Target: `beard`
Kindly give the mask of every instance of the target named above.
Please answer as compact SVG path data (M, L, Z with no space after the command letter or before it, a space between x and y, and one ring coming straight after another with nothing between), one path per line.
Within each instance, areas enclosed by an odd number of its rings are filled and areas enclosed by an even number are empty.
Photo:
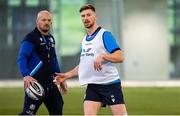
M84 23L85 28L91 28L94 24L94 22L91 23L90 21Z
M50 26L49 25L45 25L41 27L39 27L42 32L46 33L50 31Z
M86 28L90 28L94 25L85 25Z
M46 33L49 32L49 29L42 29L41 28L42 32Z

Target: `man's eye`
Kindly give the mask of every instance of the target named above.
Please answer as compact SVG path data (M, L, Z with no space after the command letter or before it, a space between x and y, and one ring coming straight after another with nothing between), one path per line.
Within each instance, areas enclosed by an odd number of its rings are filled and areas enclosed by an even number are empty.
M42 19L42 21L46 21L46 19Z

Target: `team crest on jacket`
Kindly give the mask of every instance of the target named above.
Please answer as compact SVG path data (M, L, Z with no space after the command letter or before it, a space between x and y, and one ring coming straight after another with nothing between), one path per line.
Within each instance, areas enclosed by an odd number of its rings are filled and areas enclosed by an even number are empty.
M55 47L55 42L53 38L51 36L49 39L51 43L51 47Z
M50 42L53 43L54 43L54 41L52 37L50 37Z
M40 41L43 42L43 40L40 36Z

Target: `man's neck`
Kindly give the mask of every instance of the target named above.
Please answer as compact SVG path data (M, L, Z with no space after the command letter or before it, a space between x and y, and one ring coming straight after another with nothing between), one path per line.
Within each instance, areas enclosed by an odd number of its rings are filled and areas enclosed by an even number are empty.
M37 26L37 28L40 32L42 35L48 35L49 33L50 32L45 32L41 31Z
M48 35L49 32L45 33L47 32L40 31L42 35L46 35L44 36Z
M93 25L91 28L87 28L87 32L89 36L90 35L94 33L99 26L97 24Z

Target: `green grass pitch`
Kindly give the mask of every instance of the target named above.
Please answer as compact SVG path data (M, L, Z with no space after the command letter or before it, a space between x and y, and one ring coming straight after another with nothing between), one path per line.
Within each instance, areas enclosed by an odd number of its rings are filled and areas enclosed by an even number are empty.
M129 88L125 87L127 88L123 88L124 95L127 108L128 112L128 114L133 115L180 115L180 88L152 88L154 87L148 88ZM15 115L21 112L22 107L23 103L23 88L0 88L0 115ZM82 115L83 113L83 105L84 89L82 88L69 88L68 94L63 96L65 104L64 105L64 114L67 115L72 115L70 114L77 115ZM37 114L42 115L49 114L43 104L37 113ZM106 108L102 108L99 114L104 115L112 114L107 106Z

